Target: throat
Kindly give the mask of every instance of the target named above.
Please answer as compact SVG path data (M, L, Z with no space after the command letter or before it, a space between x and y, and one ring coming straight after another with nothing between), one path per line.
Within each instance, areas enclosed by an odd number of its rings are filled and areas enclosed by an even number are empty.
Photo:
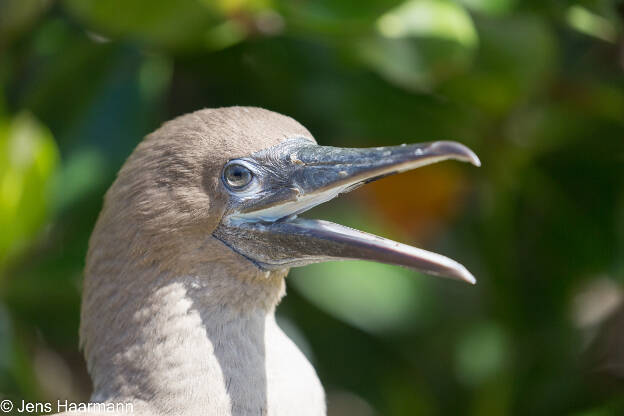
M232 415L239 414L260 414L267 409L266 336L279 330L274 320L274 309L284 291L283 276L271 276L262 280L254 279L246 280L215 270L209 275L202 274L174 277L164 274L140 276L141 283L127 286L125 291L105 286L89 293L86 284L81 329L81 336L89 370L94 383L93 401L128 402L150 414L199 414L208 409L220 410L214 414Z

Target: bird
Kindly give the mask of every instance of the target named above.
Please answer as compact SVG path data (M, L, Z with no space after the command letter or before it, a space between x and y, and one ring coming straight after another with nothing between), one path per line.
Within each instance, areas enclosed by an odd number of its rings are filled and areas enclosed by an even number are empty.
M79 342L94 386L88 409L73 414L101 414L103 407L130 403L134 415L198 415L235 416L326 415L325 392L312 365L276 323L275 310L285 293L285 280L290 268L334 260L359 259L407 267L421 272L476 283L472 274L461 264L447 257L330 222L300 217L303 212L374 180L451 158L480 166L476 153L460 143L448 141L360 149L319 146L310 132L291 117L257 107L227 107L199 110L168 121L137 144L104 197L103 206L91 236L85 265Z

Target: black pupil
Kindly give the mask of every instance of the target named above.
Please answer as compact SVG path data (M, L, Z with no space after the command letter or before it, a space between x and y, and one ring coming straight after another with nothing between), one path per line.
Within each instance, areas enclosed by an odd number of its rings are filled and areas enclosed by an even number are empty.
M225 177L229 185L236 188L242 187L248 184L251 180L251 172L246 168L240 165L232 165L227 168L225 173Z

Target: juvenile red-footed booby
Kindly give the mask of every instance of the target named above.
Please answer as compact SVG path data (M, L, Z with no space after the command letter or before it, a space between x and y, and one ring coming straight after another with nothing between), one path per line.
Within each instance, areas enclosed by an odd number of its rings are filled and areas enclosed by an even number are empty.
M338 259L363 259L409 267L426 273L474 282L474 278L462 265L446 257L329 222L297 218L300 213L375 179L449 158L480 165L475 153L457 142L443 142L362 149L319 146L307 130L291 118L259 108L235 107L197 111L174 119L144 139L127 160L106 195L104 205L91 238L86 263L81 323L81 342L94 385L93 402L132 402L135 415L215 415L219 416L268 415L325 415L324 391L311 364L276 324L274 310L285 292L284 281L290 267Z

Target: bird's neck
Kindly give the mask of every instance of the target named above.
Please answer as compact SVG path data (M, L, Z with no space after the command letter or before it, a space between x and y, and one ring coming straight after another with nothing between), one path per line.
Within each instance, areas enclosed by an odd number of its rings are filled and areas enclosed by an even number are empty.
M148 267L132 271L132 276L112 273L106 276L87 276L83 305L81 337L90 373L94 383L93 401L130 401L152 414L199 414L208 409L222 409L222 414L256 414L267 407L267 392L265 338L269 334L283 335L275 323L274 310L284 291L283 275L270 275L263 279L244 279L217 265L212 265L195 274L176 276ZM248 411L235 412L237 406L249 407Z

